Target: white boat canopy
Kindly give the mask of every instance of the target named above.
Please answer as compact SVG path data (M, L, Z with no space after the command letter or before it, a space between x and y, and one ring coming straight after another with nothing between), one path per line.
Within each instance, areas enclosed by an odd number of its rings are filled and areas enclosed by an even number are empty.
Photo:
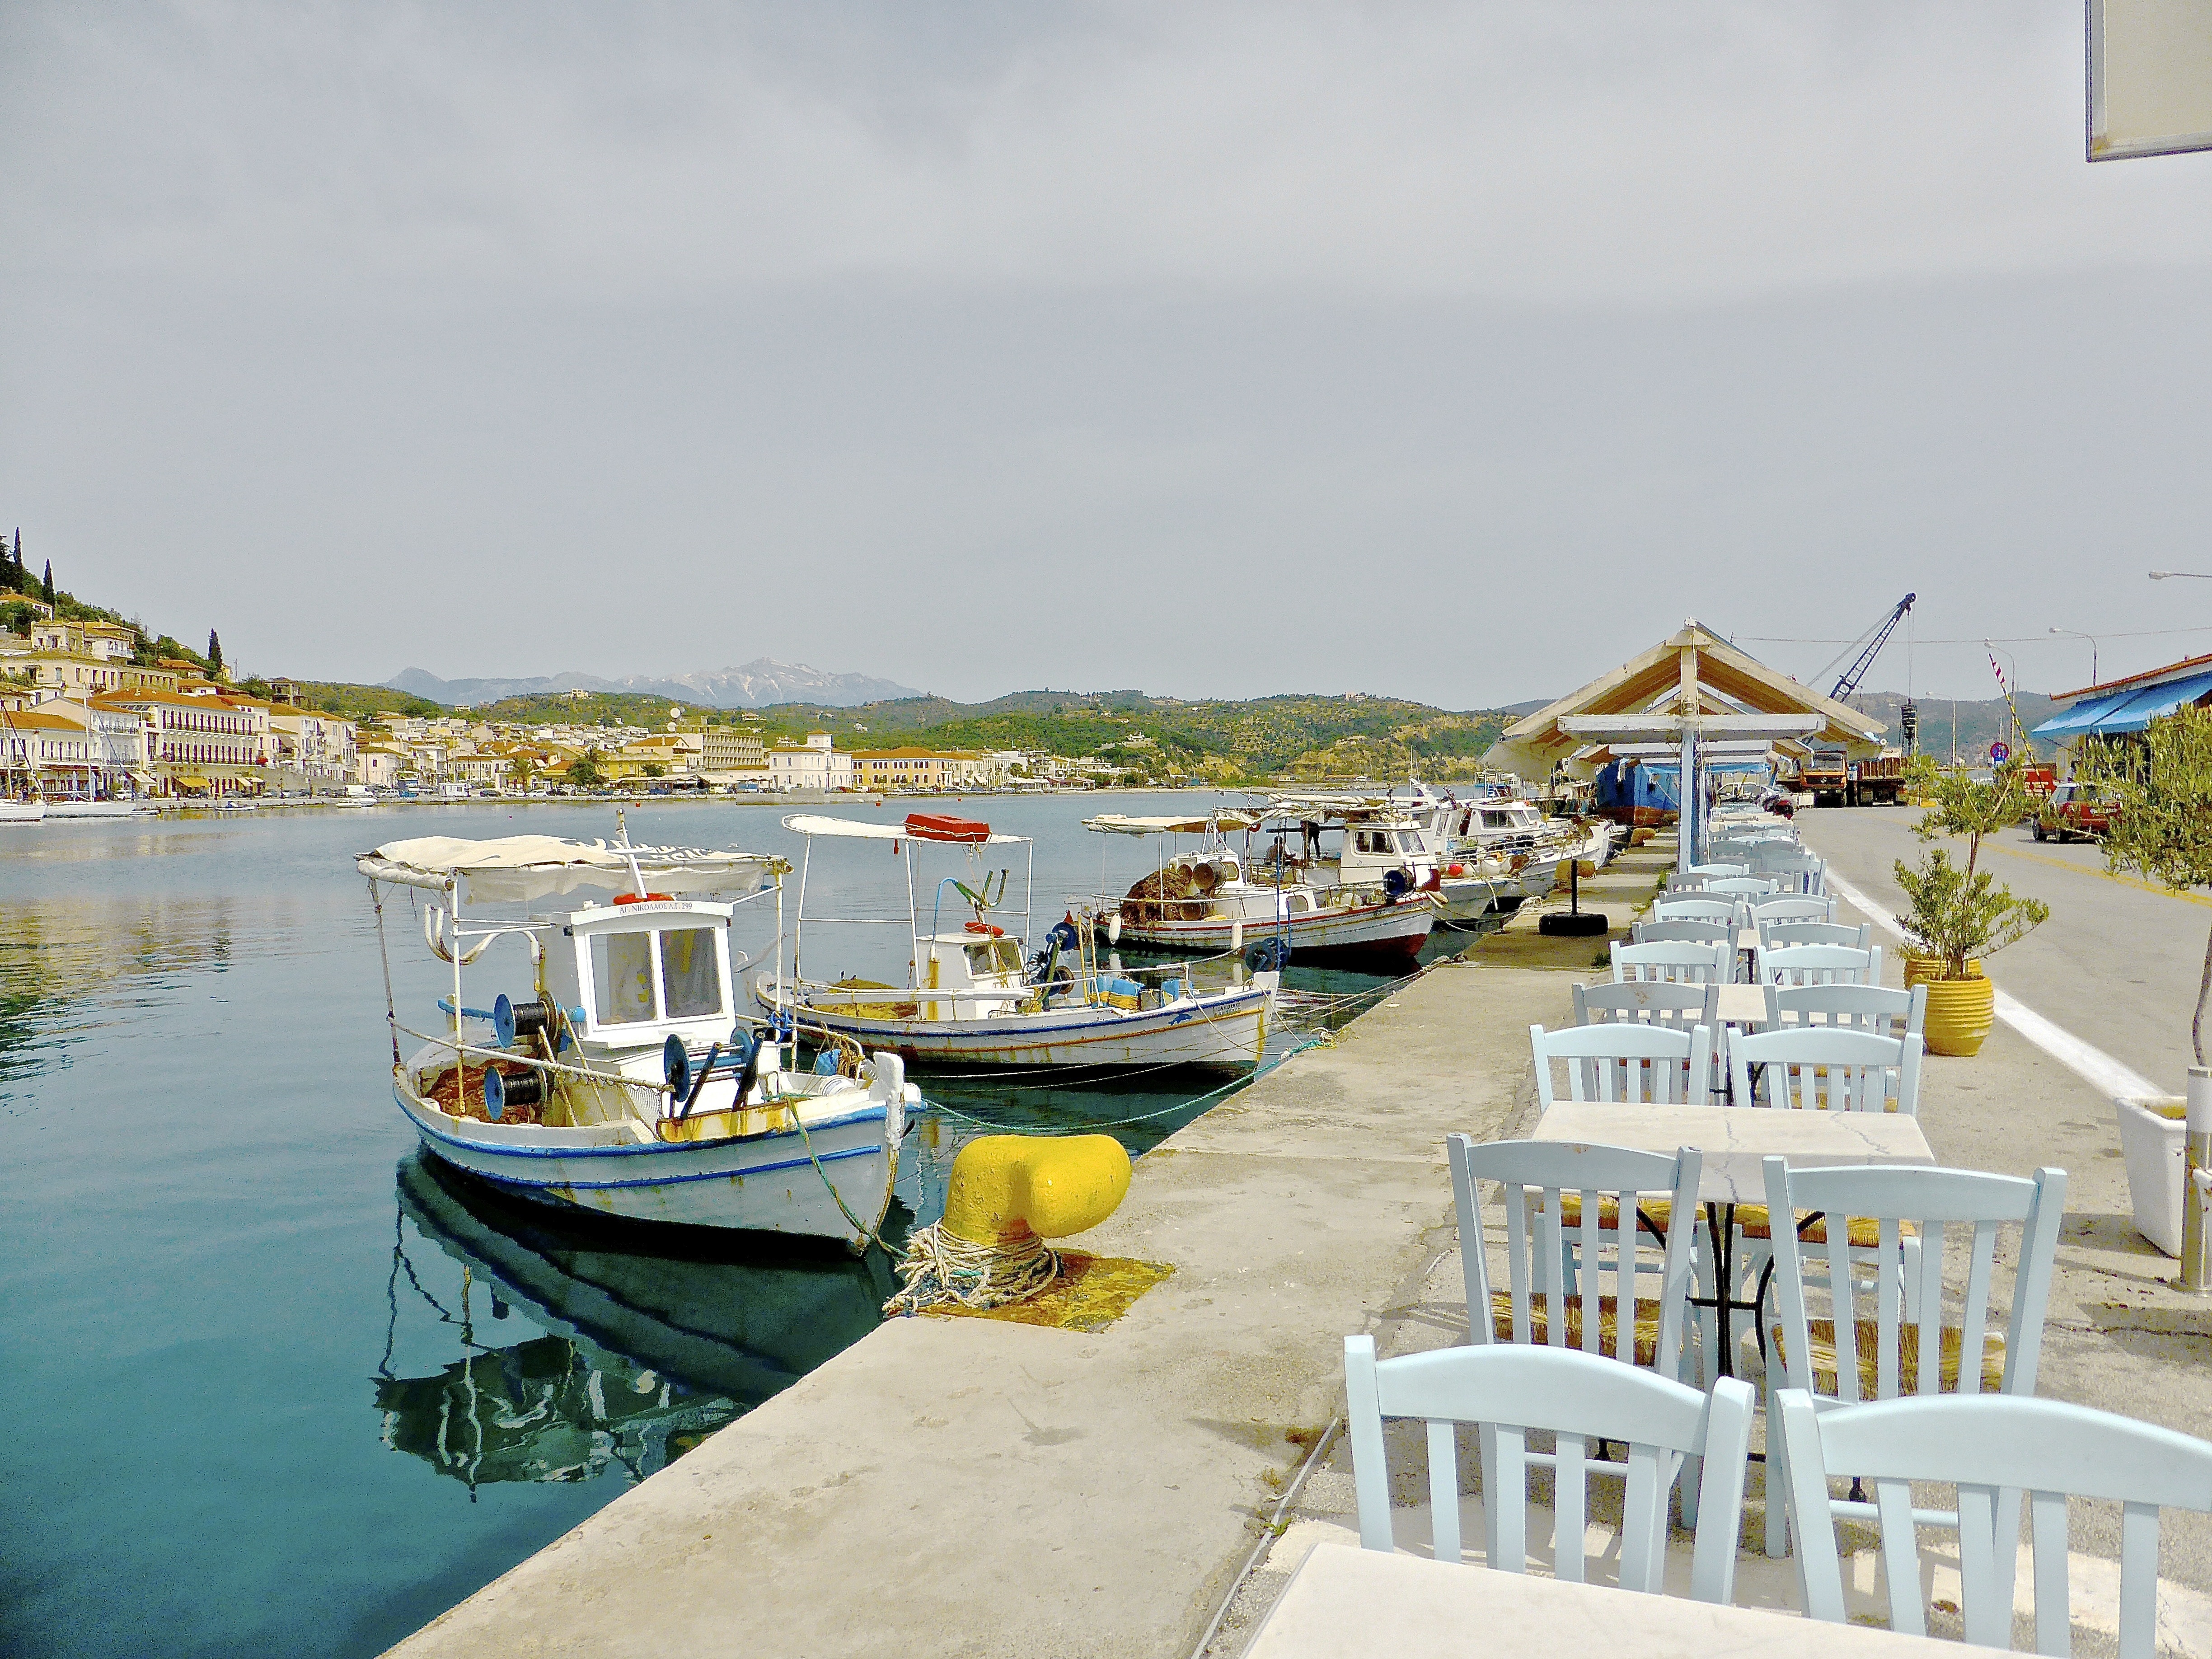
M1096 833L1142 836L1166 833L1203 834L1218 829L1247 829L1257 827L1263 820L1260 815L1233 810L1197 815L1152 817L1133 817L1118 814L1108 814L1084 820L1084 828Z
M686 897L743 897L790 867L781 858L747 852L617 846L538 835L476 841L448 837L424 837L390 842L356 858L357 869L373 880L444 891L465 876L471 898L489 902L525 902L589 888L618 890L634 885L634 875L642 877L649 890Z
M915 830L904 823L889 823L803 814L787 817L781 821L787 830L806 836L838 836L888 842L915 840L935 841L957 845L1027 843L1031 838L994 832L975 836L933 834L927 829Z

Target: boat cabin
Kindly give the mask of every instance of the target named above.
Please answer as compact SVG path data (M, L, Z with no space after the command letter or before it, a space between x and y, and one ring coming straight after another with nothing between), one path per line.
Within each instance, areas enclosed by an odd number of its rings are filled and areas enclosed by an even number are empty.
M1320 890L1382 887L1394 871L1412 888L1425 884L1437 874L1437 860L1418 821L1409 817L1356 816L1334 823L1326 818L1304 817L1273 836L1269 867L1256 878L1267 885L1273 875L1275 860L1281 860L1288 879L1301 881Z
M1012 1008L1031 994L1019 940L994 928L918 936L919 960L909 963L909 987L915 990L961 993L947 1000L922 999L919 1017L927 1019L975 1018Z
M645 899L603 906L588 903L576 911L550 916L543 969L546 995L568 1011L579 1040L586 1051L659 1050L671 1033L681 1036L690 1049L727 1039L734 1024L734 996L728 941L732 905L684 899Z

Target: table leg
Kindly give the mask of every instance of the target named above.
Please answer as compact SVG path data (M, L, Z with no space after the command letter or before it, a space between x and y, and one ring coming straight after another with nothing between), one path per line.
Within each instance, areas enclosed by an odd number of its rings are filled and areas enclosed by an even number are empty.
M1708 1297L1692 1296L1687 1299L1692 1306L1715 1310L1717 1352L1713 1362L1716 1374L1725 1376L1734 1376L1733 1313L1739 1311L1750 1311L1756 1320L1758 1302L1745 1302L1733 1297L1735 1203L1708 1202L1705 1206L1715 1275L1714 1296Z

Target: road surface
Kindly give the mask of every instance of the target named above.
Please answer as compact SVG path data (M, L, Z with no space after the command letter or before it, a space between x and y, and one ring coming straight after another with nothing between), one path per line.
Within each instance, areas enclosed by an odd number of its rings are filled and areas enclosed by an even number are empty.
M2028 937L1990 959L1984 969L1999 987L2063 1027L2178 1096L2191 1061L2190 1027L2212 921L2212 894L2170 895L2138 880L2107 876L2100 848L2089 843L2036 843L2026 824L1984 840L1980 864L2014 892L2048 902L2052 918ZM1915 808L1801 808L1796 818L1801 839L1830 861L1834 870L1893 916L1906 907L1892 871L1897 860L1913 860L1922 850L1911 829L1921 815ZM2208 1018L2208 1046L2212 1048L2212 1018Z

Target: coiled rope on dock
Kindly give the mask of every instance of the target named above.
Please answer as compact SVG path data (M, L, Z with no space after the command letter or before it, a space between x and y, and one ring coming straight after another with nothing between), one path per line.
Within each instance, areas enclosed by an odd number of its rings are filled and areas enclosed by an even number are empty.
M1026 1231L1017 1239L976 1243L948 1232L940 1221L921 1229L911 1237L896 1268L905 1285L883 1305L886 1316L909 1315L950 1303L973 1310L985 1310L1022 1301L1042 1291L1060 1274L1060 1257L1041 1237Z

